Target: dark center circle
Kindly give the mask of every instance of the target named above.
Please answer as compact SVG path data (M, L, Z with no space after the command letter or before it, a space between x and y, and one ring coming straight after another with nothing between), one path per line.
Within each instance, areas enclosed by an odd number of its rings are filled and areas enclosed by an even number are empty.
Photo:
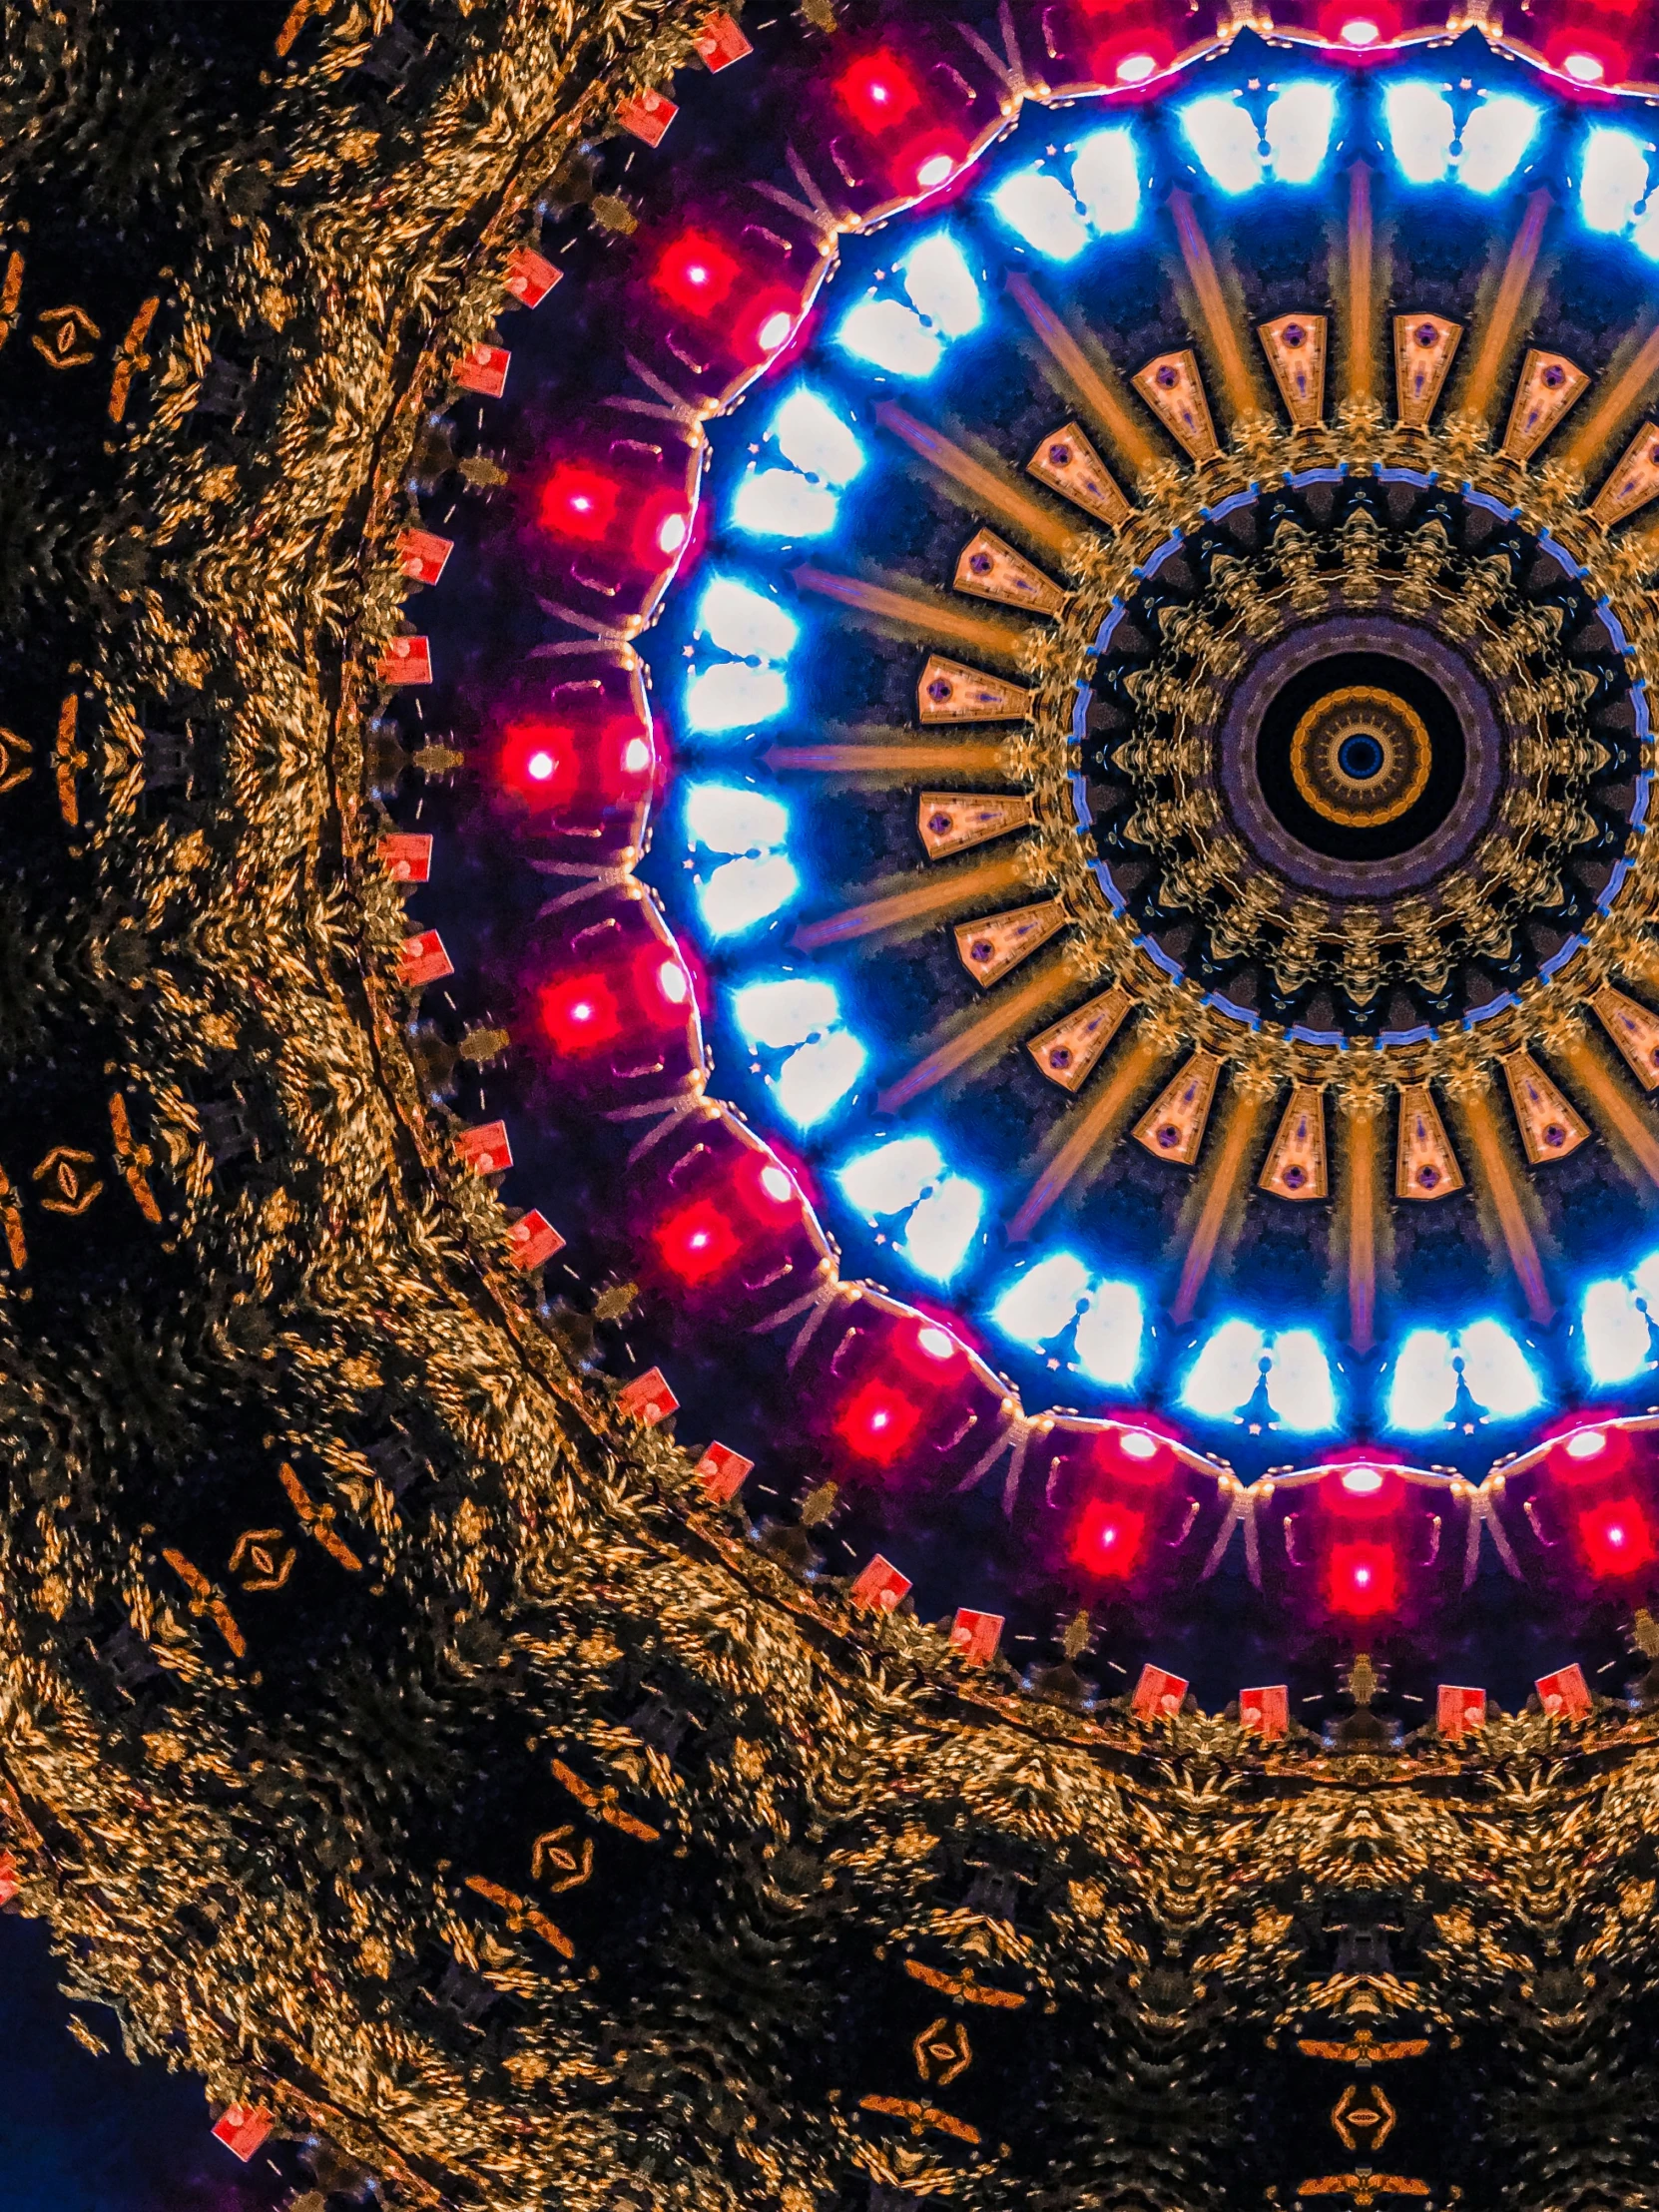
M1459 717L1437 682L1405 659L1382 652L1350 651L1324 657L1292 675L1266 705L1257 737L1257 775L1263 797L1285 830L1305 846L1336 861L1388 861L1411 851L1445 822L1462 791L1467 751ZM1426 736L1426 773L1417 796L1402 812L1368 823L1363 807L1343 807L1341 794L1332 794L1330 804L1311 804L1299 789L1292 756L1298 730L1329 701L1334 709L1356 692L1382 694L1408 711L1388 733L1366 725L1349 729L1334 749L1334 763L1359 793L1401 774L1400 727L1420 728ZM1341 811L1351 819L1331 819Z

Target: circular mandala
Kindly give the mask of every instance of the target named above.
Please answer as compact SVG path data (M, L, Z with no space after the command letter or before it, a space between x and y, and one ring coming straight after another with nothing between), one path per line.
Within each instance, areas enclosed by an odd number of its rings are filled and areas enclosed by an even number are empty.
M1323 690L1296 723L1290 746L1291 771L1299 797L1324 821L1343 829L1377 830L1406 815L1423 795L1433 764L1432 742L1423 719L1400 694L1371 683L1339 681L1350 671L1327 668L1321 672L1321 686L1336 682L1337 689ZM1275 718L1293 710L1283 693L1270 710ZM1461 760L1446 781L1460 783Z

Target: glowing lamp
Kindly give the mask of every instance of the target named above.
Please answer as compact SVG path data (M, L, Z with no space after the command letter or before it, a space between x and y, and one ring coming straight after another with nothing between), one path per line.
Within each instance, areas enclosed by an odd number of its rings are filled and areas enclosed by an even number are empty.
M1354 48L1363 49L1378 43L1382 36L1381 26L1366 16L1352 17L1342 24L1339 35L1343 43Z
M652 278L654 287L680 309L700 318L710 316L728 299L739 276L739 266L714 239L693 230L670 244L660 256Z
M776 284L759 289L731 318L731 343L733 352L744 361L753 363L769 359L789 343L801 312L800 293Z
M586 973L558 980L543 989L540 999L540 1016L544 1030L557 1051L569 1057L582 1057L612 1042L621 1030L621 1012L615 995L601 974Z
M1355 58L1367 55L1398 34L1401 22L1400 11L1394 0L1329 0L1319 13L1318 23L1322 36L1341 52Z
M1328 1557L1325 1596L1330 1612L1356 1618L1372 1618L1395 1611L1399 1600L1398 1562L1393 1548L1378 1541L1346 1541L1333 1544Z
M1144 23L1124 26L1093 47L1091 55L1092 72L1099 83L1131 92L1145 86L1171 66L1175 55L1175 42L1162 25ZM1102 9L1084 7L1086 13L1099 14Z
M1121 1432L1119 1438L1119 1448L1128 1458L1145 1462L1156 1457L1160 1448L1159 1440L1149 1431L1142 1429L1129 1429Z
M1569 26L1559 31L1546 43L1545 56L1549 66L1587 92L1626 81L1630 70L1630 57L1624 47L1596 23Z
M795 1183L786 1170L774 1162L770 1162L761 1169L758 1179L762 1193L776 1204L788 1204L797 1196Z
M929 1325L922 1328L917 1335L917 1348L928 1359L940 1361L949 1360L957 1349L948 1333L935 1325Z
M684 549L690 534L691 524L686 494L681 488L663 489L640 499L634 513L630 543L636 565L649 572L659 572L672 564Z
M503 737L499 759L500 773L505 786L535 801L557 807L569 798L577 787L580 769L580 753L574 729L539 717L509 723Z
M540 520L556 536L582 543L600 543L608 537L616 518L621 488L615 479L580 461L557 463L540 496Z
M1578 1511L1573 1518L1577 1547L1589 1572L1599 1578L1615 1578L1634 1574L1652 1565L1656 1555L1653 1531L1643 1506L1633 1494L1626 1492L1603 1499Z
M1093 1577L1115 1580L1127 1578L1138 1565L1144 1547L1147 1524L1145 1512L1111 1497L1095 1497L1084 1504L1072 1531L1068 1556L1074 1565Z
M701 1285L726 1272L743 1248L727 1218L711 1200L701 1200L675 1213L655 1231L653 1242L665 1266L682 1281L693 1286Z
M1597 1424L1574 1428L1551 1442L1548 1455L1548 1471L1554 1482L1573 1487L1599 1486L1622 1474L1633 1458L1632 1442L1625 1432L1609 1425Z
M1159 66L1155 56L1143 50L1137 50L1118 59L1114 73L1115 81L1126 86L1142 84L1156 74Z
M835 82L834 93L843 110L855 124L874 137L896 126L919 105L919 95L911 78L891 55L882 50L867 55L852 64Z
M889 1383L874 1379L864 1383L842 1406L833 1424L833 1431L854 1455L878 1466L889 1466L901 1455L922 1419L919 1407Z
M1383 1484L1383 1475L1379 1468L1364 1466L1349 1467L1341 1476L1342 1488L1351 1495L1360 1496L1372 1495L1381 1490Z

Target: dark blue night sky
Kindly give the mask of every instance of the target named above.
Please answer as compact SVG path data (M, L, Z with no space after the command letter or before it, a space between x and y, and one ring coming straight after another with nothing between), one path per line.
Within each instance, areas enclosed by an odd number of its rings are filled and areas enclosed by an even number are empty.
M84 2005L77 2008L113 2053L98 2059L79 2045L68 2032L69 2002L58 1989L59 1972L43 1924L0 1915L0 2212L266 2212L290 2192L291 2162L281 2169L262 2151L247 2169L213 2137L203 2085L195 2076L171 2074L158 2062L133 2067L122 2058L114 2015Z

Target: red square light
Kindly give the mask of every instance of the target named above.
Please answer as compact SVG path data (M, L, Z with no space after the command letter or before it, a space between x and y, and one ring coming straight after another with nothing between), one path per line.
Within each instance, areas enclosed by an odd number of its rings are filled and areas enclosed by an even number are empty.
M620 1030L620 1014L615 995L599 975L585 974L562 979L546 987L541 994L540 1008L543 1025L551 1041L562 1054L581 1055L613 1040Z
M1128 1576L1140 1560L1146 1528L1146 1514L1115 1499L1096 1497L1084 1505L1073 1531L1068 1555L1073 1563L1093 1575L1116 1579Z
M698 1201L674 1214L656 1230L653 1240L666 1266L688 1284L702 1284L724 1272L738 1255L742 1246L726 1216L710 1201Z
M912 80L892 56L880 50L852 64L834 84L839 103L854 122L868 132L877 136L900 122L918 106L918 95Z
M681 308L702 318L714 312L731 294L740 273L737 263L711 238L694 230L669 246L660 257L652 279L656 288Z
M540 515L545 526L559 536L585 543L598 543L608 536L616 517L620 488L612 478L579 462L558 463L541 494Z
M920 1423L920 1410L909 1398L882 1382L870 1381L846 1401L834 1423L834 1431L856 1455L879 1465L890 1465L902 1452Z
M1399 1600L1398 1567L1395 1552L1387 1545L1372 1542L1347 1542L1334 1545L1329 1555L1326 1596L1331 1611L1365 1619L1395 1610Z
M1652 1531L1642 1504L1631 1493L1621 1493L1578 1511L1575 1519L1579 1546L1590 1572L1599 1577L1627 1576L1652 1564L1656 1555Z

